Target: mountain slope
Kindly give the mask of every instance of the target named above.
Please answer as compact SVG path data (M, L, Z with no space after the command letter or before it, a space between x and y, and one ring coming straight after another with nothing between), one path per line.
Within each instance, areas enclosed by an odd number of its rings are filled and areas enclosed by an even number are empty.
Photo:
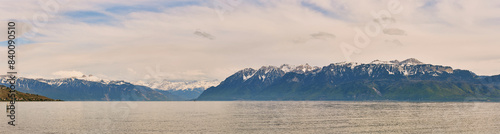
M56 101L53 99L47 98L47 97L35 94L24 93L17 91L15 92L16 100L17 101ZM5 86L1 85L0 86L0 101L10 101L11 99L12 98L8 97L10 89Z
M337 63L322 67L312 67L308 65L303 65L295 67L284 65L280 67L266 66L256 70L250 68L244 69L230 76L219 85L208 89L203 92L197 100L400 100L417 101L421 100L430 101L452 101L475 100L482 100L499 101L499 94L498 77L479 77L475 74L466 70L453 69L447 66L425 64L413 58L402 61L382 61L376 60L368 64L350 63Z

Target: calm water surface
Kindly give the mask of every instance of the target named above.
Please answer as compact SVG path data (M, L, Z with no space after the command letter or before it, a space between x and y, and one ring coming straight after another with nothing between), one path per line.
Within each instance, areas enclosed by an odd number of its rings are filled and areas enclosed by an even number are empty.
M330 101L326 102L310 101L268 101L200 102L195 102L21 102L17 103L16 116L17 126L12 127L7 124L8 119L4 113L0 119L0 133L127 133L257 133L500 133L500 103L457 103L453 102L437 103L382 102L348 102ZM2 107L7 102L1 102Z

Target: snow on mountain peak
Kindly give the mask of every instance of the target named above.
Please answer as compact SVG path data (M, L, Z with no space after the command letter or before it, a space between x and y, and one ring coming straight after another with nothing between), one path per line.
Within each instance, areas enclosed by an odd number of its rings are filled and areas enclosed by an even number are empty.
M371 62L368 64L387 64L402 65L402 66L405 65L418 65L423 64L425 63L421 62L418 60L414 58L410 58L405 60L400 62L401 61L396 60L388 61L384 61L378 60L378 59Z
M189 90L193 89L200 88L204 90L208 88L214 86L216 86L221 82L216 80L208 81L174 81L164 80L162 81L153 81L149 82L139 81L134 83L134 84L146 86L154 89L167 90Z
M119 85L126 84L126 82L124 81L115 81L104 79L91 75L83 75L80 77L61 78L53 78L49 79L41 78L28 78L31 79L36 80L40 82L46 83L50 85L60 86L61 85L72 81L79 80L94 82L100 83L103 84L112 84ZM19 80L21 80L24 78L20 77ZM4 77L3 79L5 79Z
M318 69L320 69L320 67L315 66L311 66L307 63L303 65L294 66L296 65L283 64L283 65L278 68L286 73L290 72L294 72L303 73L311 71Z
M407 59L403 61L402 61L398 64L403 65L415 65L424 64L424 63L414 58L411 58Z
M353 62L338 62L340 63L335 63L332 65L339 66L350 66L351 69L353 69L357 66L361 65L361 63Z
M274 71L278 70L278 68L274 66L262 66L259 70L259 71L262 70L264 71L264 74L266 74L272 71Z
M307 72L320 68L318 67L313 67L306 63L305 65L301 65L297 66L295 70L303 72Z
M254 76L255 75L255 71L254 73L247 75L243 75L243 80L245 81L250 78Z
M242 76L243 81L245 81L250 78L254 76L257 71L251 68L246 68L242 70L237 73L240 73Z
M284 64L280 66L280 69L286 73L292 71L296 68L294 65Z

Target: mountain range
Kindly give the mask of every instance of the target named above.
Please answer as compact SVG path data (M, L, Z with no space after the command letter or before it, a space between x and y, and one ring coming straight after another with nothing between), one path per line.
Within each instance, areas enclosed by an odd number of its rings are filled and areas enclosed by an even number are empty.
M29 94L39 94L54 99L69 101L177 101L192 100L198 97L206 88L217 85L218 81L190 81L186 82L176 81L167 81L169 80L145 82L141 81L135 82L129 82L121 80L109 80L103 79L90 75L84 75L79 77L52 79L34 78L18 78L16 84L16 91L23 92ZM0 79L0 85L9 85L6 76Z
M307 64L303 65L295 66L285 64L281 66L264 66L259 69L248 68L241 70L230 76L223 81L217 86L209 88L203 92L197 100L308 100L372 100L417 101L500 101L500 75L492 76L479 76L469 70L454 69L448 66L426 64L414 58L410 58L402 61L395 60L391 61L384 61L376 60L366 64L351 62L347 62L335 63L322 67L311 66Z
M425 64L413 58L400 61L384 61L376 60L369 63L341 62L319 67L306 64L297 66L285 64L280 66L264 66L258 69L246 68L235 73L221 82L215 80L209 81L172 81L166 80L129 82L121 80L109 80L101 79L91 75L79 77L54 79L32 78L17 78L16 91L27 93L26 95L42 98L47 98L69 101L170 101L203 100L213 101L224 100L341 100L354 101L358 100L367 101L375 100L404 101L500 101L500 75L490 76L479 76L469 70L454 69L448 66ZM0 78L0 84L9 85L5 78Z
M103 80L97 81L81 78L44 79L18 78L16 83L17 91L33 94L39 94L54 99L58 99L68 101L160 101L175 100L179 99L177 96L166 93L160 93L148 87L135 85L124 81L109 81ZM5 85L8 82L4 79L0 82Z

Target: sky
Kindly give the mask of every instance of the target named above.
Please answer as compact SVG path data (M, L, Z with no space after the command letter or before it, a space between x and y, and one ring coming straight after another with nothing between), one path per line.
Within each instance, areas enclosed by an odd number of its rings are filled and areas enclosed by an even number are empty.
M18 43L16 49L16 66L20 76L34 78L57 78L86 75L90 74L107 79L135 81L141 80L162 79L179 81L202 80L222 80L239 70L250 67L255 68L269 65L278 66L283 64L324 66L343 61L366 63L375 60L403 60L409 58L415 58L425 63L450 66L456 69L470 70L479 75L500 75L500 42L498 38L500 34L500 1L494 0L471 1L467 0L372 0L363 2L348 0L202 0L112 0L108 1L96 0L77 1L63 0L4 0L0 8L0 30L6 30L7 22L13 20L17 22L18 32ZM2 38L0 43L5 49L0 49L0 53L6 54L6 39ZM7 63L7 58L1 58L0 63ZM7 65L0 72L8 72ZM0 37L8 36L2 31Z

